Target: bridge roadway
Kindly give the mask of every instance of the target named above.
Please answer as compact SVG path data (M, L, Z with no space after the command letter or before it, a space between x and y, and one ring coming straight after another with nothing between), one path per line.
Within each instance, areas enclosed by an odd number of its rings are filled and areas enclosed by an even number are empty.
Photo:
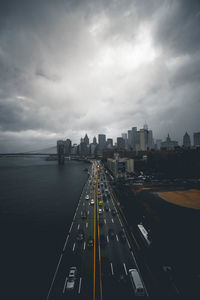
M67 234L65 242L63 246L47 296L46 300L75 299L107 300L113 297L113 299L125 299L127 300L135 298L133 289L129 279L128 270L132 268L138 269L137 263L135 259L133 251L130 246L127 236L124 242L120 239L119 231L124 230L122 221L118 213L113 217L111 210L114 209L118 211L112 197L103 203L103 208L102 215L99 215L99 208L97 198L97 169L95 161L90 169L90 176L84 187L69 230ZM75 288L71 291L66 290L66 284L69 271L71 266L76 266L78 271L76 279ZM77 236L79 228L84 231L85 236L82 242L77 242ZM90 236L94 238L94 247L88 248L87 241ZM104 179L104 185L101 189L101 196L104 189L109 187L105 176ZM87 219L81 219L81 211L87 210ZM108 229L113 229L115 235L111 238L108 233ZM91 206L90 202L91 198L95 200L95 204ZM105 245L102 244L102 234L105 238ZM109 212L104 209L105 205L109 206ZM84 199L86 195L89 195L89 200ZM96 185L92 184L95 179Z

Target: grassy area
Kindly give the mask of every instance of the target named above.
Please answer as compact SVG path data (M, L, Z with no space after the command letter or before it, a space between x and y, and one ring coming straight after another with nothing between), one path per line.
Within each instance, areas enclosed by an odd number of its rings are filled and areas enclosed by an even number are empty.
M158 193L159 197L171 203L181 206L198 210L200 209L200 190L195 189L191 189L189 190L177 191L159 192Z

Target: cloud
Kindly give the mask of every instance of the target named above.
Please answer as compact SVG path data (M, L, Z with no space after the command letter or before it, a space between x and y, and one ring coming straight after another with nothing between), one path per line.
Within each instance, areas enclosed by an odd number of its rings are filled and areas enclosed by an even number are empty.
M44 143L55 143L57 138L70 138L75 142L79 142L80 138L87 131L90 137L101 132L115 138L133 126L141 127L146 121L153 130L154 137L165 138L168 132L173 132L175 138L182 140L182 136L186 130L190 132L199 131L199 68L200 54L199 50L200 6L199 1L169 1L165 2L157 0L141 1L96 1L92 0L78 1L61 0L27 1L1 1L0 10L0 137L3 142L3 149L27 149L38 144L38 150Z

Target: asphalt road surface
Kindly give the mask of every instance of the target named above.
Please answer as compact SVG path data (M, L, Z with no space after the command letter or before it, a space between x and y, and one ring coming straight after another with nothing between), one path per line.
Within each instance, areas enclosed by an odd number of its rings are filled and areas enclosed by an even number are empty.
M146 288L129 242L121 219L111 192L110 187L103 170L98 166L98 162L94 162L89 171L89 177L87 182L84 187L69 230L66 235L66 239L58 261L52 281L50 285L46 300L73 299L93 299L106 300L111 298L116 299L132 299L136 298L133 287L130 280L129 269L137 269L143 284L145 295L143 299L148 296L148 292ZM74 288L68 289L69 272L71 267L76 267L77 271ZM90 203L92 198L95 204ZM88 244L91 239L91 245Z

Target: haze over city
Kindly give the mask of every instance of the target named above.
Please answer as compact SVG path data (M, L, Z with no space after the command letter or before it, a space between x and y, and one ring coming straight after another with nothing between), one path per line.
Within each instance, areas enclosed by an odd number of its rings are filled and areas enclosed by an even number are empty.
M1 1L0 8L0 152L28 151L55 145L56 139L69 138L74 142L79 142L86 132L90 138L99 133L104 133L108 137L115 138L133 126L143 127L145 121L153 131L155 138L165 139L168 133L172 138L181 142L186 131L192 136L193 132L199 131L200 95L199 79L200 51L200 1L161 1L157 0L143 1L96 1L92 0L78 1Z

